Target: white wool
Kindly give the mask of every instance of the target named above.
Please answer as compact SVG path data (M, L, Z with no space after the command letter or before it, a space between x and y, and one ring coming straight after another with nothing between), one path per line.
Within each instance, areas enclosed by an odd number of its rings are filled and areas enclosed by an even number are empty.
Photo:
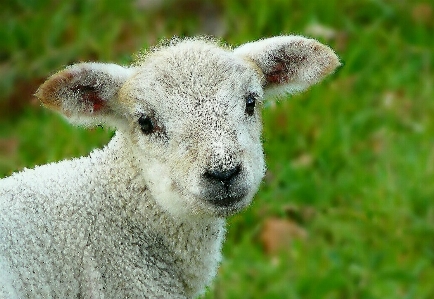
M0 233L1 237L0 252L8 253L5 258L12 259L13 272L25 273L26 278L14 289L20 294L30 298L56 297L61 298L74 297L78 289L83 294L97 294L104 285L106 298L115 298L114 294L122 294L122 297L137 298L146 295L152 297L172 297L177 294L190 296L201 291L204 285L211 281L220 258L220 249L224 231L224 221L218 218L209 219L193 218L188 221L178 222L152 202L142 200L149 197L149 191L142 186L137 172L129 158L131 153L123 151L123 138L119 133L104 150L96 150L88 157L46 165L19 173L2 181L1 196ZM142 281L138 273L139 265L145 264L147 253L152 256L152 264L145 267L149 281ZM135 283L135 289L122 289L127 283ZM101 276L109 266L111 270L103 280ZM182 281L174 280L178 273L182 273ZM51 282L41 289L41 282ZM113 186L108 191L100 182L107 186ZM194 246L203 241L203 247ZM170 249L172 255L163 255ZM165 271L168 266L172 267L172 271ZM69 288L63 287L66 280ZM122 178L116 175L122 172ZM183 251L188 248L188 255ZM158 285L165 285L165 290Z
M193 298L204 292L216 274L221 257L221 248L225 232L225 217L240 211L249 205L266 170L260 136L262 128L260 114L263 98L272 89L294 90L294 82L304 88L319 81L339 64L333 51L315 41L299 37L279 37L248 44L233 51L202 39L176 40L144 56L140 62L128 68L112 64L84 63L71 66L49 78L36 93L44 105L65 115L71 122L86 125L104 123L117 128L117 133L105 148L94 151L88 156L24 170L0 181L0 298Z

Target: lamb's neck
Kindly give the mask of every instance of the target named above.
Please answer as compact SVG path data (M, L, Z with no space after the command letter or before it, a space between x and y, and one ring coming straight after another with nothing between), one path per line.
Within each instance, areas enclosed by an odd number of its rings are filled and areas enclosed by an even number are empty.
M159 230L159 234L165 237L165 241L175 257L174 263L179 272L188 294L188 297L194 297L208 285L215 276L221 259L221 249L225 231L225 220L216 218L194 216L190 219L178 219L166 214L161 220Z
M189 296L195 295L207 285L212 280L216 273L218 265L221 259L221 248L225 230L225 219L206 215L198 215L180 216L172 215L161 208L152 197L143 180L138 168L134 166L134 155L127 151L129 147L122 134L117 133L105 150L106 159L110 160L111 169L106 172L107 179L113 181L116 186L117 198L122 198L123 209L129 217L128 221L144 232L151 232L159 237L173 256L173 261L180 274ZM122 182L118 181L119 173L122 173ZM119 166L123 169L113 169ZM110 176L110 171L116 174Z

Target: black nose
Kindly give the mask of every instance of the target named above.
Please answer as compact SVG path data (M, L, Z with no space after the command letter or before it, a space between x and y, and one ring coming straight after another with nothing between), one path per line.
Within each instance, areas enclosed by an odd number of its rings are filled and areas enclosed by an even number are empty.
M210 180L222 182L222 183L227 184L231 182L240 172L242 168L238 165L236 167L224 170L220 169L209 170L205 172L205 177L209 179Z

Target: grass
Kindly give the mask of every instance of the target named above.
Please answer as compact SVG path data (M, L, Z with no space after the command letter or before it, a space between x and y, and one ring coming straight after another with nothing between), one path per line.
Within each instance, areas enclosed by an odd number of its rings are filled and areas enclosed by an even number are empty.
M345 65L338 73L308 91L277 103L270 103L264 111L264 145L268 166L266 178L252 206L246 211L229 219L227 240L224 246L224 259L216 279L203 298L404 298L425 299L434 298L434 197L434 74L433 3L426 1L297 1L293 0L245 1L168 1L160 6L140 8L141 1L78 1L74 2L36 1L10 1L2 5L0 37L0 89L0 177L22 168L83 154L106 143L113 134L110 130L99 128L89 130L71 127L56 115L41 108L30 96L44 77L70 63L85 60L111 61L128 64L132 54L164 37L216 33L229 43L237 45L255 39L285 33L312 35L335 48ZM289 240L275 231L265 231L266 224L273 219L279 219L306 233L301 235L286 231ZM274 252L268 252L264 234L284 240Z

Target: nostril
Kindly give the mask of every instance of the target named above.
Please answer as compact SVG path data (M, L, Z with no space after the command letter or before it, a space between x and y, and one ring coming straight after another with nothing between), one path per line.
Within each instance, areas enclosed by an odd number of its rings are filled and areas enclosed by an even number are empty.
M205 172L205 176L209 179L215 180L223 182L227 182L231 181L234 177L240 173L241 169L239 165L235 167L230 169L222 170L209 170Z

